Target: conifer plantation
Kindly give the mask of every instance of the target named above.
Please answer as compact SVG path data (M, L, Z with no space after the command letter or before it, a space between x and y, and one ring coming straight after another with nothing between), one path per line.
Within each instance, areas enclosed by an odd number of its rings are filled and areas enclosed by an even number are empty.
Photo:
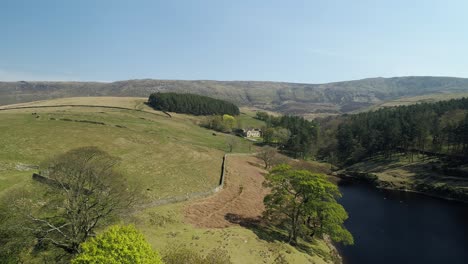
M148 104L152 107L158 110L171 112L192 114L193 115L221 115L225 114L232 115L239 115L240 112L238 107L234 104L223 100L215 99L210 97L193 94L165 93L154 93L149 96Z
M468 98L464 98L434 103L425 103L414 105L380 109L376 111L362 113L348 116L339 127L336 135L337 143L337 152L341 161L345 163L351 164L364 158L382 154L388 157L397 152L404 152L409 154L418 153L439 156L450 156L451 158L464 159L468 157L468 104Z
M316 122L307 120L303 117L286 115L284 116L277 117L269 115L265 112L257 112L256 117L258 119L266 122L266 127L263 131L264 143L278 145L285 153L289 154L295 158L305 158L310 157L316 144L319 128Z

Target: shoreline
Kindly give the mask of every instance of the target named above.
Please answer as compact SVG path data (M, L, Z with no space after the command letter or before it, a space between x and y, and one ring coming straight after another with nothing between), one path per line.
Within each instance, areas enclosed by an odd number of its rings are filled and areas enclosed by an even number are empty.
M330 256L332 259L333 263L337 263L342 264L344 263L343 257L341 253L335 243L335 242L332 241L328 235L324 235L323 238L323 240L327 246L330 250L329 252Z
M451 197L441 195L428 192L420 191L412 189L405 187L404 189L396 187L392 187L388 182L378 179L374 181L369 181L365 179L354 176L347 175L341 174L335 174L330 176L338 179L337 185L341 181L345 181L358 182L365 183L378 189L405 192L410 193L414 193L422 195L429 197L445 200L454 202L458 202L468 204L468 201Z
M385 190L398 191L410 193L414 193L430 197L444 200L456 202L464 203L468 204L468 201L458 199L450 197L434 194L433 194L429 192L425 192L409 189L401 189L389 187L381 186L379 186L377 184L376 188Z

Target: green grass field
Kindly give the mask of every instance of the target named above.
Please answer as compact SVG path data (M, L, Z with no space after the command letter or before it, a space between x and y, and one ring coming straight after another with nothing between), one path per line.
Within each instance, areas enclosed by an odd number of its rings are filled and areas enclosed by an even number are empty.
M197 192L204 192L212 189L218 185L223 154L229 149L228 143L236 142L233 152L242 153L255 152L254 148L250 142L242 138L205 129L198 125L203 118L173 113L171 118L146 106L143 98L90 98L68 98L14 105L16 107L71 105L113 106L141 110L146 112L99 107L48 107L0 111L0 196L11 188L25 186L30 182L32 173L37 171L37 166L52 157L74 148L85 146L96 146L121 159L117 169L131 181L140 185L146 202ZM238 226L215 229L193 227L184 221L183 208L188 204L185 202L144 209L125 219L124 222L135 224L142 231L154 248L160 251L174 243L184 244L193 249L204 253L220 247L227 250L235 263L271 263L281 251L291 263L320 263L331 262L329 247L320 239L310 247L314 254L309 255L279 241L268 241L258 236L254 231ZM251 117L254 112L246 111L241 117L243 124L260 128L264 123Z
M303 251L298 250L283 242L271 239L266 239L262 236L249 229L238 226L223 228L197 228L184 222L183 213L184 203L180 203L152 208L141 213L129 220L129 223L135 223L138 229L144 233L146 238L155 249L159 251L163 251L168 247L175 245L185 245L190 248L203 254L207 254L212 249L222 249L227 250L233 263L245 264L250 263L273 263L280 253L284 255L288 263L332 263L328 247L322 240L317 240L308 249L314 253L310 255Z
M37 171L37 167L50 158L74 148L85 146L96 146L121 159L117 169L131 181L140 184L145 202L197 192L204 192L212 189L218 185L223 154L229 149L228 144L234 142L235 146L232 152L255 152L251 142L239 137L208 130L197 125L204 118L173 113L171 118L144 105L146 98L87 98L83 97L51 100L1 107L38 107L34 108L0 111L0 196L10 188L19 187L30 182L32 173ZM136 225L156 250L163 251L168 245L183 244L204 254L213 249L223 248L228 251L234 263L272 263L280 251L292 263L332 263L329 247L319 239L309 248L309 252L302 252L280 241L264 239L252 230L238 226L223 228L197 228L184 221L184 208L189 202L152 207L138 211L123 221ZM256 113L249 110L239 117L246 126L261 127L264 123L251 117ZM137 111L99 107L40 107L41 106L73 105L112 106L141 110Z
M145 186L145 196L150 200L194 192L204 192L218 185L221 163L224 152L228 150L227 141L236 141L234 152L248 152L250 143L241 138L220 133L213 137L213 132L197 125L197 118L183 115L173 115L172 119L162 114L131 111L100 108L62 107L64 108L40 108L17 110L0 111L0 191L30 179L34 166L53 156L77 147L93 145L121 158L118 169L131 180ZM80 98L74 101L78 104L92 104L95 98L86 99ZM124 106L141 105L138 99L127 99ZM110 105L111 98L104 98L105 105ZM104 123L100 124L89 123L89 121ZM123 101L117 98L118 104ZM71 99L65 100L70 104ZM43 101L39 105L46 105ZM64 102L53 102L59 104Z
M261 128L267 125L264 123L266 122L252 118L251 116L243 112L241 112L241 113L237 119L239 123L239 125L243 128Z

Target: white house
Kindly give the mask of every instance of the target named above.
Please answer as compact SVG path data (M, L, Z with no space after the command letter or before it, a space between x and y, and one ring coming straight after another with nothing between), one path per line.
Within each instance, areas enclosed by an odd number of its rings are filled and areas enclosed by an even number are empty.
M254 129L243 129L242 132L243 130L243 135L248 138L257 138L261 137L261 130L256 128L252 128Z

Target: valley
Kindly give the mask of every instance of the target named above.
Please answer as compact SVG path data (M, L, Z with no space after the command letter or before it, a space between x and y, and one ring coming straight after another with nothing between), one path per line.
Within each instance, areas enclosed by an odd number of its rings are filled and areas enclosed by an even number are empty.
M457 175L447 176L445 163L438 159L412 150L406 153L400 148L400 155L393 149L383 149L380 156L373 154L366 158L361 146L349 145L347 149L339 149L341 144L358 142L340 134L335 122L346 124L351 121L341 116L316 122L293 116L284 116L272 111L264 112L253 106L240 108L240 114L234 118L236 125L223 133L203 127L209 117L161 111L150 108L145 97L71 97L0 106L0 143L2 150L0 157L0 198L5 199L23 189L34 190L41 186L31 178L32 173L41 172L48 160L70 150L88 146L95 146L119 159L116 169L138 193L138 200L117 223L134 226L141 231L152 247L163 255L172 250L191 249L203 255L214 250L225 250L233 263L274 263L280 259L289 263L339 263L343 260L329 237L301 240L294 246L287 242L287 233L284 228L270 224L263 215L266 209L264 199L271 191L263 185L269 172L258 157L268 143L290 157L278 154L271 162L275 164L287 163L299 169L356 179L380 188L418 192L447 199L464 200L467 187L466 168L457 164L450 171L457 171ZM261 127L262 138L254 141L234 135L238 127ZM451 155L448 151L464 151L461 144L444 146L438 156ZM409 98L404 103L437 100L438 96L430 96ZM30 263L39 263L45 256L40 254L22 258ZM224 183L218 188L222 165L225 173ZM456 122L463 122L464 111L458 110ZM339 160L330 160L338 149ZM347 201L353 198L345 197L343 203L353 207ZM295 143L294 138L301 138L302 145ZM339 246L347 256L348 247ZM321 125L326 133L321 135ZM451 99L460 95L451 95ZM323 161L332 161L333 165Z
M468 264L468 37L466 33L468 1L239 1L140 1L90 0L78 1L1 1L0 26L3 38L0 44L0 264L398 264Z

